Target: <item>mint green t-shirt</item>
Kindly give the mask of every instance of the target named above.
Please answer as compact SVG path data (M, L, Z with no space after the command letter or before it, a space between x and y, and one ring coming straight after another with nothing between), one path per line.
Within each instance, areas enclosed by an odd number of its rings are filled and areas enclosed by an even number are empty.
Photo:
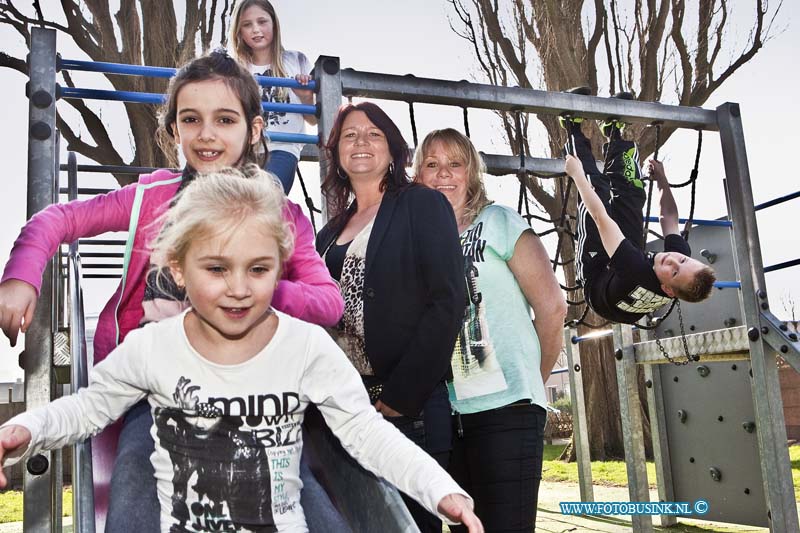
M484 208L472 224L460 236L464 258L468 300L464 318L451 361L453 381L448 383L451 404L456 411L463 414L475 413L497 408L522 400L528 400L545 408L546 398L540 368L541 354L539 341L532 323L530 307L507 263L512 257L516 243L523 232L530 229L522 217L510 208L493 204Z

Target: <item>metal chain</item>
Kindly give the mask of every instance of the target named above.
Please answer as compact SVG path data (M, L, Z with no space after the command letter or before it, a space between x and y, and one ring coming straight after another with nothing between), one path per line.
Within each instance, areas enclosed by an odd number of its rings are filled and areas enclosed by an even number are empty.
M663 356L671 363L677 366L685 365L691 362L695 362L700 360L699 356L695 354L690 354L686 337L680 302L676 299L682 343L684 350L685 361L677 361L670 356L657 336L655 338L656 344Z

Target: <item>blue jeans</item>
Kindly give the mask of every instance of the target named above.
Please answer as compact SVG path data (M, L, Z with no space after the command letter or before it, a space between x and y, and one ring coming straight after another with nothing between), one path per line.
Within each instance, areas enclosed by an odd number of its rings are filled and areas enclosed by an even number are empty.
M280 150L269 151L267 163L265 169L278 177L284 188L284 192L288 195L293 184L298 163L298 158L288 152Z
M535 527L539 485L541 480L543 449L543 433L546 416L545 410L534 404L516 404L478 413L453 416L456 431L462 430L461 436L455 437L449 467L450 473L463 489L474 498L476 515L480 517L486 531L530 533ZM463 526L450 526L451 531L458 533L467 532Z
M150 431L153 421L149 404L145 401L141 401L129 410L124 420L124 424L119 440L117 455L111 480L111 492L106 529L108 533L160 532L160 506L157 495L155 472L150 459L155 447ZM301 494L301 501L310 533L349 531L348 527L309 468L304 454L300 463L300 477L304 485Z
M443 382L436 387L423 408L422 416L418 417L401 416L384 418L393 424L410 440L425 451L437 461L442 468L447 469L452 445L451 411L447 388ZM438 517L430 513L417 502L401 492L402 497L415 522L422 533L442 533L442 522Z

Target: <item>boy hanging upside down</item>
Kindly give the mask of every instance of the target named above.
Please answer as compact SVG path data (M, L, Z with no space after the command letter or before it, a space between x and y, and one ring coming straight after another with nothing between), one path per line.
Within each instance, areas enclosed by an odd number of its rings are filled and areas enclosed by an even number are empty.
M675 298L697 303L708 297L716 277L710 267L690 257L690 245L679 235L679 221L677 207L661 163L655 159L648 162L651 179L655 179L660 193L660 222L664 238L664 252L644 252L643 208L646 197L635 143L620 137L625 124L613 119L602 121L601 128L608 141L604 146L605 162L603 172L599 174L591 149L590 141L580 129L581 118L561 117L562 126L573 136L576 156L566 155L566 172L574 181L579 192L576 266L578 279L583 285L586 300L595 312L606 319L621 323L635 323L643 316L660 308Z

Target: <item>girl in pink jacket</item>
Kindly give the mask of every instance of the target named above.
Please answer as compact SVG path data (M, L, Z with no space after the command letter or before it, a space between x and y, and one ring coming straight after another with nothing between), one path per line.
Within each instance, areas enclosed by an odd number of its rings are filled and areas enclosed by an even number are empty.
M99 362L124 339L127 334L144 323L178 313L185 304L157 308L145 293L155 289L148 286L148 274L151 270L149 245L159 233L163 214L170 206L176 193L197 174L252 162L261 164L266 152L262 128L260 89L250 73L224 52L215 52L189 62L171 79L158 130L179 145L186 161L184 173L160 170L140 178L138 182L92 199L52 205L32 217L15 243L0 283L0 327L14 346L19 331L25 332L32 319L45 266L61 244L111 231L128 231L121 283L100 314L94 339L94 363ZM283 214L295 233L295 250L285 265L272 304L274 308L306 321L325 326L336 325L344 308L338 287L314 248L312 227L297 204L288 202ZM113 531L149 531L149 525L138 524L128 511L118 513L119 525L113 525L115 500L125 505L145 498L140 476L128 473L112 483L112 501L108 527ZM95 488L104 489L116 450L118 430L103 433L94 443ZM131 452L147 459L153 448L152 439L144 448L137 442L150 436L140 428L135 430L135 437L125 438L135 407L128 413L120 444L120 456L115 467L118 471L127 440L134 441ZM146 404L142 408L139 425L148 427L152 422ZM151 499L156 502L153 478ZM137 491L137 498L122 492Z

